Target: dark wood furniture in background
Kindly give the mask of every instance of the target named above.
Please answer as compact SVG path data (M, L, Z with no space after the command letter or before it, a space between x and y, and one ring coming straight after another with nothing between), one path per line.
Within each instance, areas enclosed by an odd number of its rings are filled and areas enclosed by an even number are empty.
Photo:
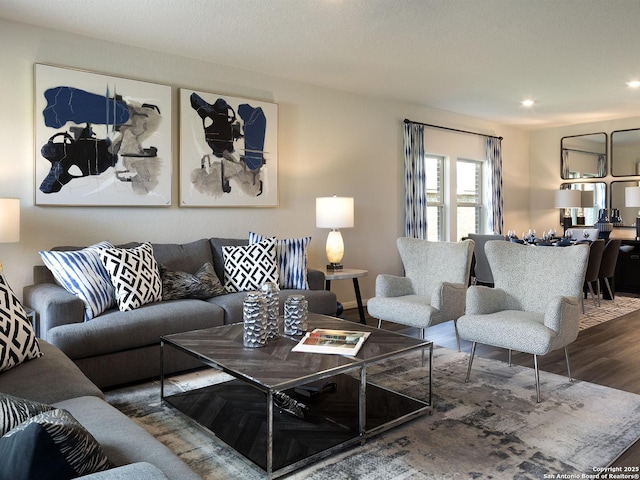
M622 245L634 247L629 251L620 251L616 267L615 278L615 284L612 286L615 292L623 292L640 294L640 241L632 240L622 240Z

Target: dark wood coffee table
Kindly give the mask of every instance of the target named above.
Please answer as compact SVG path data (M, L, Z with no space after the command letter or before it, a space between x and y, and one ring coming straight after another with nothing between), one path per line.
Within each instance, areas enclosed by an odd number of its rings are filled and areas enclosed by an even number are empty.
M367 331L371 334L356 357L310 353L292 352L300 337L281 336L261 348L243 348L243 324L236 324L164 336L161 340L161 359L165 353L165 347L172 347L198 359L204 364L231 375L234 380L165 396L165 375L161 373L161 398L225 442L267 472L269 478L281 476L351 445L424 414L432 411L432 366L433 346L431 342L323 315L309 314L309 328L323 328ZM367 365L402 355L420 349L428 349L429 401L421 401L367 382ZM302 419L284 410L277 401L281 393L305 406ZM310 396L299 393L301 386L327 386L329 391Z

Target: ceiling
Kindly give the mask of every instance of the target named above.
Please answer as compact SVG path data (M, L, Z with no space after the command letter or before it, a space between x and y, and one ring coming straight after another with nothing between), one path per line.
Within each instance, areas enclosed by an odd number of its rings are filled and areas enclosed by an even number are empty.
M531 129L640 115L640 89L630 89L625 82L640 78L640 54L639 43L640 1L632 0L149 0L0 0L0 17L26 23L245 69L329 88L407 102ZM528 110L519 104L525 98L533 98L537 103Z

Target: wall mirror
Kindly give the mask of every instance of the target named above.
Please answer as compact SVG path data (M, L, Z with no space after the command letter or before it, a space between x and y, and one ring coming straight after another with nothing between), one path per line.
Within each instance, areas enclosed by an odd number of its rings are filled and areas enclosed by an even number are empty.
M566 179L589 178L602 178L606 176L607 170L607 134L603 132L590 134L563 137L561 140L561 178Z
M606 208L607 190L606 182L593 182L591 183L565 183L561 184L560 189L575 189L591 193L586 193L582 195L583 201L582 206L571 209L572 225L578 225L578 217L584 217L584 225L592 225L596 223L598 219L599 210ZM560 208L560 224L562 224L565 209ZM623 204L624 202L624 191L623 193Z
M630 129L611 132L611 164L613 176L623 176L640 175L640 129Z
M634 226L638 215L638 207L625 207L625 187L635 187L639 186L639 181L611 181L610 204L612 209L619 209L620 215L622 220L622 224L618 226L630 227Z

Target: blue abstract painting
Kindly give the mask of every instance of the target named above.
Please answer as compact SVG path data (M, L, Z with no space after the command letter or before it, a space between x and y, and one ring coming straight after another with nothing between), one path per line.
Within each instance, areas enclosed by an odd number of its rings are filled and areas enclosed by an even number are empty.
M171 89L167 86L52 66L35 64L36 144L36 203L54 205L100 205L167 206L171 204L172 151L171 146Z
M180 160L181 193L180 206L278 206L277 187L277 128L278 116L276 104L184 89L180 90L181 105L180 110L181 139Z

